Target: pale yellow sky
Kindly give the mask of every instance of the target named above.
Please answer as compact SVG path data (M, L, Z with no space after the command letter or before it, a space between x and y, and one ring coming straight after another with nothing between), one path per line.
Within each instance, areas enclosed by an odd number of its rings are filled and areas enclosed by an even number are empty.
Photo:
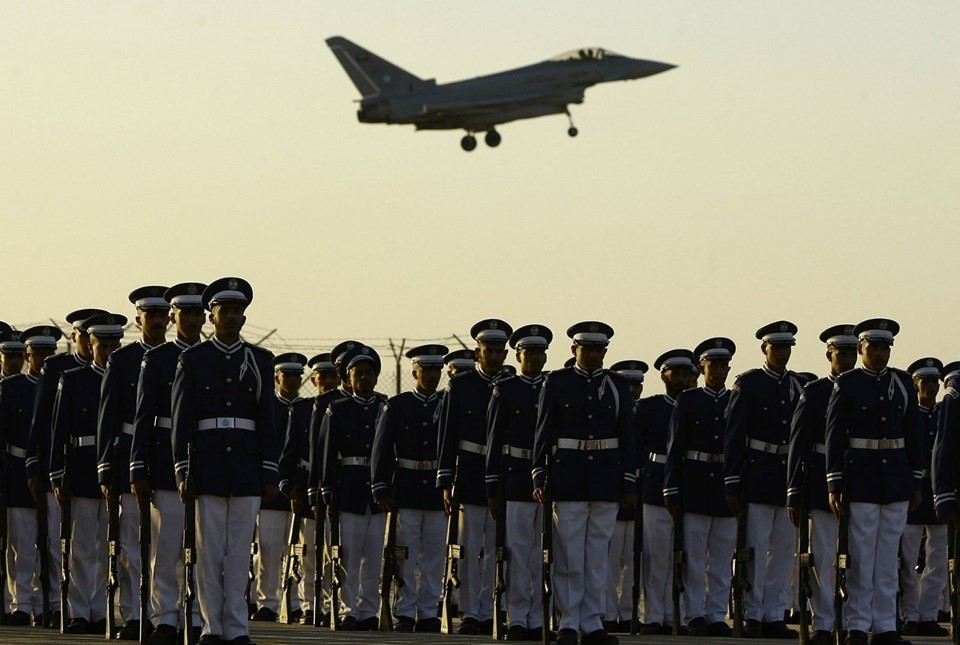
M960 5L955 2L522 2L117 2L0 3L0 168L7 275L0 288L0 319L20 325L94 305L127 312L126 294L139 285L242 275L255 285L250 324L279 329L282 338L434 338L464 333L481 317L547 324L559 335L577 319L604 319L617 329L609 357L653 360L661 351L728 334L740 345L735 372L757 365L760 357L752 332L764 323L786 317L801 326L792 368L824 372L819 332L830 325L884 314L902 323L893 361L902 366L925 354L960 359L952 269L960 236L958 164L960 145ZM416 74L446 82L529 64L579 46L603 46L633 57L670 62L679 68L653 78L594 87L572 111L581 136L570 140L562 115L506 124L500 148L461 152L458 132L415 132L409 127L358 124L355 116L357 92L323 41L332 34L345 36ZM561 339L548 365L560 365L568 350Z

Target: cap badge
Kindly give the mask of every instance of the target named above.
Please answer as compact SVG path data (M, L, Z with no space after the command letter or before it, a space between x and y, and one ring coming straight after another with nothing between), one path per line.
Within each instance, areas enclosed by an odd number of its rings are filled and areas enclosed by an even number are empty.
M351 342L349 342L348 344L347 342L346 348L347 350L351 350L355 347L355 343Z
M195 284L191 284L187 287L187 291L186 289L188 295L196 295L198 291L197 287Z
M159 287L154 286L151 290L151 295L156 297L157 296L162 296L163 294L163 290Z
M723 347L723 340L721 339L716 339L715 342L715 347L719 348Z
M539 335L539 327L537 326L532 326L530 329L530 333L535 336Z
M789 329L789 325L785 322L781 322L779 326L780 333L781 332L787 332Z
M360 353L364 355L369 355L369 348L367 347L363 347L362 349L361 347Z
M927 367L931 367L935 364L934 363L933 359L927 359L926 364Z
M637 365L636 362L632 361L629 364L629 369L633 370L637 369Z
M106 324L111 325L115 324L115 320L113 316L108 316L105 320Z
M429 355L435 355L439 353L439 351L437 347L430 347L428 351Z
M494 320L489 323L489 328L493 330L494 330L498 329L499 325L499 323L498 322Z
M844 327L844 334L847 335L853 335L854 333L854 326L850 325L848 325Z
M236 279L232 278L228 281L228 288L232 290L236 290L238 286L238 282Z
M589 331L594 333L599 331L599 325L596 323L591 323L589 326Z
M48 336L52 336L53 334L52 329L48 327L43 327L42 330L42 335Z

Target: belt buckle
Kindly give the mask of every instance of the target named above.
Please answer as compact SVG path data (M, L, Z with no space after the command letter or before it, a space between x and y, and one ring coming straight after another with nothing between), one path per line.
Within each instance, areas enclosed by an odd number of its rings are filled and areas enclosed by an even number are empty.
M583 440L583 449L588 450L599 450L601 447L601 439L590 439L588 440Z
M235 418L222 417L217 419L217 427L223 429L235 429Z

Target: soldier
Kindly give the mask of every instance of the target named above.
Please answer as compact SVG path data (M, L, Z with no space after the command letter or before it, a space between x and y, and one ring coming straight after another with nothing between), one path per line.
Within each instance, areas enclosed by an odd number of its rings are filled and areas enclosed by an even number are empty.
M787 367L797 331L796 325L787 321L778 321L760 328L756 334L766 361L761 368L749 370L738 377L731 393L726 415L727 423L724 454L725 486L728 503L735 514L747 513L746 544L755 554L751 586L744 595L745 634L749 637L797 638L798 634L786 626L784 619L794 545L794 536L785 505L786 481L786 463L791 419L801 391L800 383ZM741 486L746 489L747 507L741 508Z
M846 617L847 645L866 644L868 631L873 630L872 644L901 643L896 626L897 552L908 511L919 507L922 476L922 436L918 427L917 396L910 374L888 367L891 346L900 326L895 321L884 319L870 319L853 328L859 339L858 350L863 366L840 375L834 385L827 411L826 442L827 481L831 508L836 516L849 512L850 565L847 575L848 599Z
M491 513L499 521L504 521L508 560L506 596L509 621L507 640L542 640L542 607L535 600L542 586L541 549L537 539L543 527L542 506L533 500L531 479L533 439L536 427L537 409L544 377L543 368L547 359L547 351L554 335L545 325L526 325L513 332L508 343L515 351L521 374L499 380L493 390L487 414L488 436L486 447L486 492ZM500 494L505 494L505 517L499 517L498 505Z
M54 495L49 476L50 446L53 411L60 376L68 369L90 365L93 356L90 337L82 328L82 321L97 314L108 313L101 309L80 309L67 314L66 321L72 326L71 340L76 349L75 354L64 353L49 357L44 361L37 384L25 465L28 486L34 499L45 498L43 505L46 509L48 562L47 584L49 591L47 600L52 611L46 627L60 627L60 596L58 590L61 575L60 564L60 542L57 531L60 524L60 507Z
M834 614L835 570L838 525L830 510L826 487L825 432L827 406L837 378L856 366L858 338L853 333L854 325L837 325L824 330L819 337L826 345L826 357L830 365L830 372L827 377L808 383L801 394L792 419L788 463L787 505L791 523L798 527L801 515L801 497L805 495L811 520L810 541L813 574L811 578L812 594L810 601L813 613L813 645L827 645L832 642L836 618Z
M459 533L463 548L463 565L459 570L461 582L459 609L463 617L457 633L464 634L491 634L493 629L492 587L494 571L494 523L488 512L484 481L487 434L486 415L493 387L502 375L503 363L507 355L506 344L513 330L506 322L498 319L488 319L476 323L471 329L471 335L478 344L474 354L478 364L475 370L453 376L441 404L439 437L437 486L443 490L445 508L449 514L453 503L461 504Z
M322 353L314 356L309 359L307 365L312 370L310 378L312 385L317 389L318 394L326 392L336 388L340 383L340 378L335 365L332 361L331 353Z
M282 577L282 565L292 519L290 501L282 491L272 501L261 503L257 523L257 536L258 550L253 562L256 580L256 610L251 616L251 620L265 622L276 622L278 615ZM299 392L307 357L295 352L277 355L274 359L275 398L273 403L277 445L284 446L292 405L300 400ZM297 605L295 618L299 618L299 609ZM254 601L252 596L249 600L252 605Z
M447 346L430 344L412 348L405 355L413 361L412 373L416 383L415 389L388 399L379 420L373 444L371 466L373 495L382 512L398 512L396 543L408 549L409 557L403 561L400 575L405 584L396 590L397 631L440 632L440 622L437 613L443 569L445 517L442 494L435 486L437 462L437 410L441 399L437 392ZM417 567L420 571L419 579L414 575Z
M607 555L619 505L631 507L635 502L637 464L632 409L627 379L603 367L603 361L613 329L602 322L588 321L571 326L566 332L573 340L572 352L576 355L576 366L552 372L545 379L541 395L534 445L533 471L534 499L543 504L545 481L554 498L553 517L556 557L554 568L554 600L560 615L560 629L556 645L575 645L581 632L583 645L616 645L619 639L603 630L604 594L608 563Z
M8 516L7 555L7 560L8 590L11 598L10 612L3 621L7 625L30 625L35 614L39 622L42 605L40 597L39 562L36 542L38 523L36 503L26 483L25 462L36 386L44 360L55 351L57 342L62 334L55 327L33 327L21 333L12 330L6 333L7 340L0 342L0 360L3 372L11 374L0 379L0 436L6 450L3 488ZM28 364L27 374L20 374L16 364L22 365L25 356Z
M103 380L98 421L97 441L99 482L104 496L120 504L119 544L121 549L119 586L121 614L125 623L117 636L121 640L138 640L140 633L140 608L138 588L140 579L139 510L136 497L131 491L129 479L130 451L134 430L137 388L142 360L146 351L165 343L165 334L169 321L170 304L162 297L167 287L145 286L130 292L129 299L136 309L135 321L141 332L141 338L136 342L119 349L109 357Z
M150 559L151 583L150 618L155 630L149 637L148 645L175 645L180 617L179 607L180 587L178 577L184 522L184 509L177 492L171 436L172 421L171 404L172 385L180 355L186 349L199 343L205 314L201 295L206 287L203 283L189 282L175 285L166 291L162 297L172 305L170 317L176 330L176 338L144 353L139 377L133 439L131 444L130 471L131 487L139 499L145 498L151 502L151 542ZM195 638L199 637L199 608L194 604L194 622Z
M729 338L717 337L702 341L691 354L686 350L675 350L660 357L657 362L661 371L691 371L695 357L704 376L704 387L684 390L678 396L671 416L664 479L664 500L671 515L678 522L682 516L684 550L686 555L685 582L682 610L690 636L730 636L731 630L724 619L728 600L731 557L735 547L736 525L719 484L723 476L724 411L729 401L729 392L725 387L732 357L737 348ZM678 384L687 375L679 374L675 377Z
M351 396L331 403L326 410L320 433L324 440L324 458L321 494L330 514L340 513L340 541L346 578L341 590L342 606L339 627L345 630L376 630L378 603L377 583L384 539L385 517L374 503L371 494L370 456L378 419L386 397L375 390L381 367L380 357L372 348L360 345L346 352L340 360L341 379L349 379L352 389Z
M106 597L104 592L107 582L106 516L105 501L98 483L96 446L97 414L100 403L102 381L109 357L119 347L127 319L119 314L99 314L85 320L79 325L91 338L93 361L90 366L66 370L61 377L54 407L49 473L54 493L61 507L70 503L72 522L70 528L71 541L68 610L70 619L66 631L71 634L104 633L106 628ZM65 474L70 487L63 488ZM65 461L65 446L68 452Z
M447 354L444 358L444 362L447 366L447 374L449 378L456 374L467 371L475 370L476 360L475 350L465 349L460 350L455 350Z
M900 546L900 577L902 588L901 606L903 622L901 633L905 635L948 636L950 632L938 624L937 619L948 574L947 527L937 519L930 476L932 453L938 429L936 399L940 384L939 380L943 367L942 362L929 356L915 361L908 368L918 392L918 406L924 450L923 461L924 465L920 507L908 515ZM924 565L918 580L914 573L922 538L926 535Z
M604 626L607 631L629 632L632 613L632 594L634 563L634 541L635 509L621 508L618 512L617 519L609 550L609 576L607 581L606 606ZM637 433L637 445L642 446L642 429L636 409L644 388L644 377L649 367L644 361L627 360L615 363L610 369L626 377L631 391L631 399L634 405L634 423ZM653 625L653 620L648 620L649 627L643 627L648 631L640 633L659 633L659 628L663 621L662 617ZM662 504L662 492L658 491L654 497ZM657 565L668 565L670 560L667 552L667 559ZM649 600L646 606L647 613L652 613ZM645 456L638 455L638 463L645 461ZM663 488L661 480L659 490ZM654 632L654 625L658 630ZM667 544L669 550L669 538Z
M271 391L272 353L242 340L239 334L246 320L245 311L254 298L251 286L243 279L230 277L212 282L203 292L202 301L215 328L213 337L181 352L172 390L172 437L178 493L185 500L187 476L193 480L196 492L196 541L198 552L197 593L204 630L198 645L215 645L224 642L240 645L249 645L247 604L244 595L248 576L250 551L261 497L267 502L277 494L279 447L276 443Z

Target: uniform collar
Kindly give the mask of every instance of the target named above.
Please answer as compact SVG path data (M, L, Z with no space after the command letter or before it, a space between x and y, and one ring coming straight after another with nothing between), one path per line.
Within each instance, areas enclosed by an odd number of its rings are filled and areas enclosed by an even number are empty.
M228 345L219 340L216 336L212 336L210 340L214 347L215 347L222 352L228 354L232 354L240 350L243 344L243 340L239 340L232 345Z
M352 392L343 387L341 383L337 388L340 394L346 397L350 397L352 396Z
M728 391L725 387L718 391L713 390L706 386L703 386L701 389L708 395L714 398L718 398L725 394Z
M28 381L29 381L33 384L35 384L39 381L38 377L31 374L30 373L26 373L25 375Z
M484 381L491 382L501 375L502 370L499 371L493 374L488 374L482 370L478 366L475 371Z
M434 400L439 396L438 391L436 391L428 396L423 394L417 390L415 388L412 393L416 399L422 402L429 402Z
M533 385L537 385L543 382L544 377L543 372L534 377L529 377L524 375L521 373L518 375L521 380L526 383Z
M92 370L99 376L103 376L105 372L105 368L100 367L96 363L92 362L89 365Z
M929 414L930 413L932 408L921 405L918 405L918 409L920 412Z
M156 347L160 345L151 345L147 343L141 338L136 342L145 350L143 351L147 351Z
M838 375L835 375L831 373L827 375L828 380L832 383L836 383L838 379Z
M86 366L91 363L85 359L78 353L73 353L72 356L73 358L79 366Z
M182 351L200 342L198 341L192 344L182 340L178 337L172 341L175 346Z
M298 396L291 400L284 397L279 394L280 393L275 393L276 398L282 403L286 405L290 405L298 401L302 400L302 397Z
M782 380L784 378L789 374L789 370L784 370L783 374L778 373L772 369L764 362L761 369L766 375L778 381Z
M587 378L598 377L602 375L603 371L602 367L597 369L592 372L588 372L588 371L575 364L573 368L575 373L582 377Z
M671 406L675 407L676 405L676 399L671 397L667 394L663 395L665 401L669 403Z
M362 405L370 405L376 403L378 399L378 396L375 392L371 397L365 399L355 394L351 394L351 398L356 402Z
M879 371L875 371L865 367L859 368L866 374L872 377L879 377L884 375L889 371L886 367Z

